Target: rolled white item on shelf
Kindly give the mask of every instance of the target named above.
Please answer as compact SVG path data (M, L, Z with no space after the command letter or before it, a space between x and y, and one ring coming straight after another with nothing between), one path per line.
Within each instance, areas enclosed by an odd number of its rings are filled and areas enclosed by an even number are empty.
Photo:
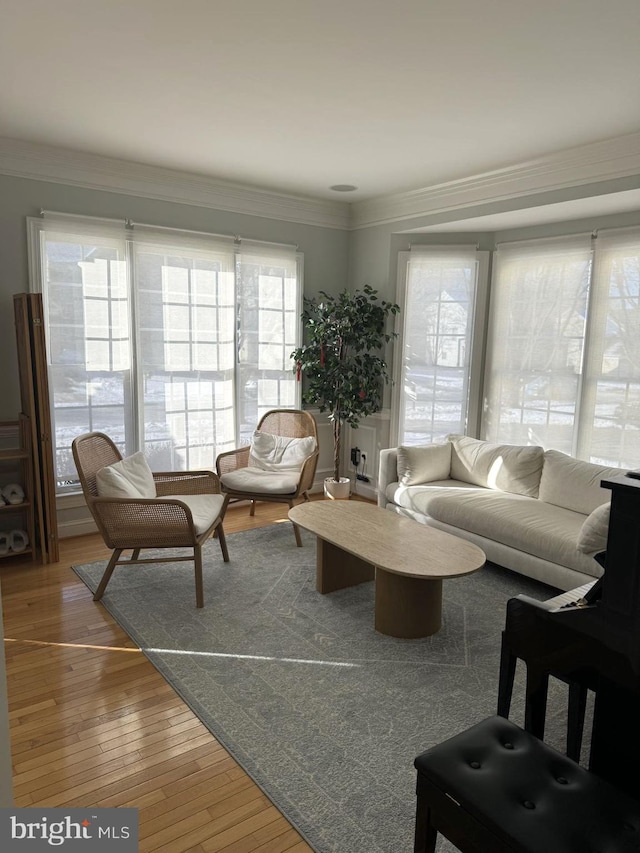
M9 552L10 540L10 533L7 531L0 531L0 556L5 555Z
M21 529L15 529L10 532L9 537L9 546L11 550L16 553L20 553L26 549L29 543L28 535L26 531Z
M16 505L24 502L25 496L22 486L16 483L10 483L2 489L2 496L7 504Z

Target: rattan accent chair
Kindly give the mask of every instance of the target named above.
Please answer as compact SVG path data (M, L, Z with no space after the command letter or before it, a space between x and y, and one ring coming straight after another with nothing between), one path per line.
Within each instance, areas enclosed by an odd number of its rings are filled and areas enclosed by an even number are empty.
M218 536L224 562L229 560L222 522L227 503L221 494L218 477L211 471L153 472L157 498L115 498L99 496L96 477L99 470L122 460L122 455L112 440L105 433L91 432L78 436L72 443L73 456L87 505L106 544L113 552L93 599L100 600L116 566L126 564L195 561L196 607L204 607L202 556L203 543L213 534ZM183 548L193 549L189 556L139 559L139 554L142 549ZM124 550L133 550L131 559L120 559ZM193 497L192 506L198 506L192 511L187 501ZM202 501L202 496L210 496L210 500Z
M275 409L265 413L258 423L256 431L275 436L290 438L314 438L316 448L304 461L298 473L285 475L265 471L252 467L250 457L251 447L247 446L220 454L215 462L222 490L229 502L250 501L250 516L255 515L255 501L279 502L286 503L291 509L299 498L309 501L308 491L313 485L319 453L316 421L310 413L295 409ZM293 524L297 546L301 548L302 542L298 526Z

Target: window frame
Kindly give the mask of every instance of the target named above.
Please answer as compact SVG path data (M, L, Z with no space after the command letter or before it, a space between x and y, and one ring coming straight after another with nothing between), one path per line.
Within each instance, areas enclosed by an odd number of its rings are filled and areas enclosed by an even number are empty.
M126 228L130 223L120 219L109 219L88 216L56 213L62 223L68 218L70 235L75 231L78 236L86 233L88 240L99 237L100 229L109 226L123 229L128 297L131 356L129 368L131 391L129 405L131 411L123 414L126 423L129 417L133 423L126 430L126 445L122 455L141 449L144 426L144 402L142 390L143 373L139 347L139 285L136 281L135 248ZM241 436L240 405L243 390L237 380L241 370L238 349L238 300L240 293L238 266L239 247L242 242L236 235L222 236L229 241L232 258L233 294L233 372L234 390L232 394L234 447L247 442L247 435ZM44 266L43 236L47 229L47 220L42 217L27 217L27 239L29 286L30 292L41 292L46 299L46 273ZM273 266L277 266L276 259L286 248L289 259L294 254L296 316L294 328L288 320L289 330L295 328L296 340L302 341L302 324L301 317L304 288L304 257L293 245L263 242L264 256L273 258ZM57 485L58 478L56 469L56 499L76 501L81 490L78 483L66 487ZM221 235L185 231L181 229L157 228L159 232L173 232L179 241L179 235L219 239ZM54 434L52 438L55 449L56 410L53 382L49 368L51 411ZM301 388L291 368L291 378L295 409L301 407ZM51 368L50 333L46 328L47 364ZM207 467L215 470L215 457ZM282 362L286 371L286 351ZM92 234L92 222L97 230ZM284 351L288 347L285 338ZM285 308L283 304L283 326ZM193 308L189 302L189 312Z
M470 334L471 345L469 359L469 369L467 379L468 389L466 407L466 435L479 436L482 408L482 385L484 370L484 361L486 330L488 319L489 277L491 252L476 248L476 273L475 296ZM398 252L396 283L396 302L400 307L400 312L396 315L394 328L396 339L391 400L390 447L400 445L404 437L401 433L402 408L404 400L404 384L403 380L407 298L409 283L408 273L411 250ZM431 250L440 254L449 248L453 254L460 246L455 244L447 245L415 244L422 252Z

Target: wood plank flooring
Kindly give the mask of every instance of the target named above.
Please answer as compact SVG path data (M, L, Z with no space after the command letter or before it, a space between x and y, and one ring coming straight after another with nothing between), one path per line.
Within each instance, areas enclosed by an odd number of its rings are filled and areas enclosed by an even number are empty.
M141 853L160 851L176 853L311 853L308 845L170 687L70 569L71 565L105 558L109 554L98 534L61 541L59 562L46 566L14 558L0 562L15 798L15 806L131 806L139 808ZM252 519L246 507L230 507L225 520L225 532L232 533L285 519L287 507L279 504L259 504Z

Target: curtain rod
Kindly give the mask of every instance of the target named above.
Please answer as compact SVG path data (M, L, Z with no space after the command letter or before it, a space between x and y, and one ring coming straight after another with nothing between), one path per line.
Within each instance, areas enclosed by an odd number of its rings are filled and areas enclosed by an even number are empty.
M461 243L441 244L419 243L409 243L408 246L409 250L419 249L438 250L450 250L454 251L464 249L474 249L479 252L480 244L478 242L474 243Z
M137 222L129 218L108 218L40 209L40 216L43 217L47 215L72 219L90 219L103 222L121 223L127 228L134 230L136 226L143 228L155 229L163 231L195 235L214 238L228 239L241 244L243 240L259 245L289 248L297 251L299 247L297 243L284 243L246 238L236 234L221 234L188 229Z
M205 237L219 238L231 240L236 240L235 235L225 234L221 234L210 232L205 232L193 229L189 229L138 222L134 220L128 219L125 220L127 227L134 231L136 227L143 228L154 229L160 231L174 232Z
M597 237L597 231L581 232L558 235L544 236L518 240L502 241L495 244L497 248L501 246L509 246L518 244L523 245L539 243L548 243L584 239L592 239Z
M238 235L235 238L236 242L241 244L243 241L258 245L271 246L283 248L291 248L297 251L299 247L297 243L282 243L271 241L258 240L251 238L244 238Z
M121 218L102 217L56 211L47 210L40 208L40 216L43 218L47 216L72 219L93 220L104 222L115 223L127 225L128 220Z

